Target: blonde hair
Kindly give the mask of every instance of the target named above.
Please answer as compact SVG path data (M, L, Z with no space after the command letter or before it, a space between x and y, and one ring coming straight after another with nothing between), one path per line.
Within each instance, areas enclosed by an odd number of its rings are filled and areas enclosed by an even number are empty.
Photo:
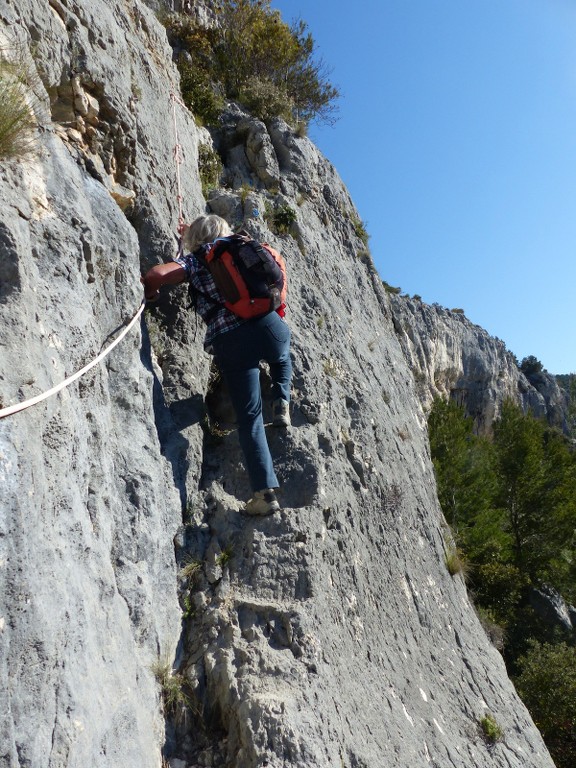
M224 237L232 234L232 230L226 221L219 216L213 214L199 216L184 230L182 238L184 249L188 252L194 252L203 244L212 242L219 237Z

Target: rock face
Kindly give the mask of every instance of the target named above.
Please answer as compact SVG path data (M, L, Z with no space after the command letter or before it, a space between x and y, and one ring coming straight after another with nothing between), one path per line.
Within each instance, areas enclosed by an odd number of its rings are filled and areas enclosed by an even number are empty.
M540 589L532 588L530 595L530 603L536 612L543 621L550 626L555 627L559 627L570 635L576 631L576 608L566 602L556 590L546 585L542 585Z
M138 327L104 362L60 395L0 423L0 605L1 680L0 765L5 766L158 766L164 726L151 665L160 658L172 659L180 632L172 538L181 520L181 504L169 462L163 458L154 419L153 378ZM2 210L0 225L0 342L2 353L0 392L3 407L46 391L96 356L111 333L134 314L141 300L140 260L169 248L175 201L163 191L173 187L173 143L168 140L171 91L177 83L163 29L145 5L117 3L54 3L0 3L4 52L23 61L31 76L39 125L35 154L2 163L0 183ZM198 134L188 119L183 151L195 163ZM202 205L196 173L186 179L187 199Z
M558 385L554 377L544 372L527 377L519 370L515 357L507 350L503 341L490 336L484 329L472 323L460 312L397 295L391 295L390 300L396 334L415 379L419 398L426 412L435 396L450 397L464 405L468 414L473 417L480 433L488 432L495 418L499 417L502 403L509 398L539 418L546 418L550 424L566 432L568 403L567 395Z
M311 143L278 120L265 126L231 105L215 138L228 187L211 191L207 206L281 249L288 265L294 365L292 429L268 435L282 486L283 512L269 519L249 521L239 511L249 492L227 398L202 344L202 335L182 289L166 293L160 305L99 366L57 396L0 422L0 675L2 698L0 766L8 768L159 768L163 757L174 768L202 765L403 768L418 766L553 768L544 745L475 616L461 578L448 575L444 560L447 543L436 495L421 404L393 324L399 322L354 226L359 217L335 170ZM172 113L182 145L182 195L187 218L203 211L197 148L211 139L170 96L178 86L163 28L141 2L4 0L0 6L3 34L38 76L35 92L39 128L35 155L2 163L0 175L0 286L1 407L39 394L86 364L136 311L140 301L139 269L171 256L178 217ZM190 705L163 708L152 668L173 663ZM505 733L500 744L485 744L478 723L490 711Z

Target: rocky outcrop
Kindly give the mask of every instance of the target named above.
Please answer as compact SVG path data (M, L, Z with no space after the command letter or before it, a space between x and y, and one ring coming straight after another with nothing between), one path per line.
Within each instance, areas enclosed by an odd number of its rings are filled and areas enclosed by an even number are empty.
M556 377L544 370L540 372L526 374L526 378L530 384L542 397L546 405L546 418L549 423L565 432L569 432L570 416L569 418L570 406L570 400L569 393L561 386Z
M576 608L566 602L556 590L547 585L543 585L539 588L533 588L530 590L529 599L531 606L544 623L552 627L559 627L570 635L576 631Z
M437 304L429 305L420 300L392 294L390 300L396 333L409 366L415 378L418 394L424 410L428 411L435 397L452 398L464 406L468 415L472 416L480 433L489 432L493 421L500 416L502 402L508 399L518 403L524 411L546 419L551 426L567 431L568 398L552 375L542 372L527 378L519 369L516 358L507 349L503 341L490 335L481 327L470 322L461 311L446 309Z
M247 520L239 511L249 492L226 394L210 362L183 289L169 291L141 325L94 370L57 396L0 422L0 622L2 707L0 766L45 768L137 768L171 766L362 766L553 767L542 740L506 676L503 662L481 629L460 577L452 578L445 567L445 534L428 453L426 429L413 378L396 335L388 299L354 225L360 219L336 171L309 141L278 120L265 126L231 105L214 140L224 160L226 188L212 191L207 206L281 249L288 265L294 364L292 430L270 432L270 443L282 485L283 512L267 520ZM3 32L15 36L40 79L37 88L39 126L35 156L4 163L0 177L0 340L3 361L0 388L3 407L44 391L92 359L139 307L139 269L171 256L178 215L174 160L173 109L182 147L182 195L187 218L205 210L198 170L198 145L212 140L170 96L178 86L164 32L153 13L140 2L65 0L5 2L0 7ZM153 670L173 664L182 697L163 702ZM497 745L485 745L478 723L490 711L505 733Z

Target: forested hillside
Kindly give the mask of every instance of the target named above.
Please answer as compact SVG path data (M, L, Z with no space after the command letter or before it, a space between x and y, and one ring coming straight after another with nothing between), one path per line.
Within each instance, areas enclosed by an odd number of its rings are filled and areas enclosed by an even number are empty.
M448 556L451 571L465 573L476 608L489 634L502 652L512 679L540 728L558 768L571 768L576 762L576 610L569 604L576 604L576 454L573 443L564 435L511 402L505 402L500 418L495 421L492 436L478 436L474 431L473 421L458 404L437 399L429 417L431 451L438 484L439 498L455 543Z

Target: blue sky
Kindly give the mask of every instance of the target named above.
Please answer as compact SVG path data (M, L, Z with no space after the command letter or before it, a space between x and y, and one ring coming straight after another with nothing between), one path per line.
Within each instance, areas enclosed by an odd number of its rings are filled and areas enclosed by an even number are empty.
M335 166L347 186L370 235L370 250L382 279L411 295L418 294L427 302L464 310L468 318L502 340L519 359L534 354L551 373L576 372L576 2L572 0L357 0L271 0L286 22L303 18L316 41L319 54L332 71L330 79L343 92L337 124L310 128L310 137Z

